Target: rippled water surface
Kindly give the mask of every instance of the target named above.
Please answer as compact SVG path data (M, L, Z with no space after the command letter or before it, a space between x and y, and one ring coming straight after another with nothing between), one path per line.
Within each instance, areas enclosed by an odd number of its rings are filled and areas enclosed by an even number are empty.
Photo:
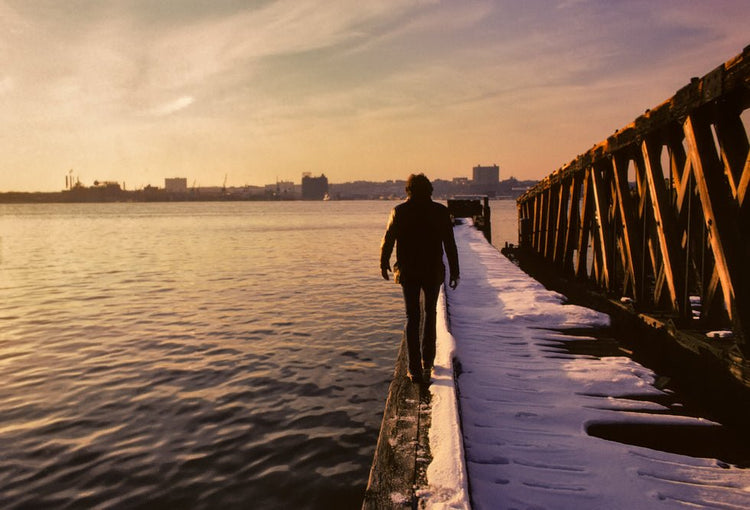
M379 243L392 202L0 205L0 499L3 508L302 508L359 507L364 491L403 323L399 288L380 279L378 265Z

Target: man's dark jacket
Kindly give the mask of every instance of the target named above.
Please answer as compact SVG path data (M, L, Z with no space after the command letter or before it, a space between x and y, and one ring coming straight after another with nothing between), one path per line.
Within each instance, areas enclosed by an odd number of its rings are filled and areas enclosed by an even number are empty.
M446 207L429 199L411 198L392 210L381 247L381 269L390 268L390 259L395 242L396 248L396 263L393 268L397 283L417 283L438 285L445 280L445 267L443 263L443 247L446 254L449 266L451 280L458 279L459 275L458 255L450 215Z

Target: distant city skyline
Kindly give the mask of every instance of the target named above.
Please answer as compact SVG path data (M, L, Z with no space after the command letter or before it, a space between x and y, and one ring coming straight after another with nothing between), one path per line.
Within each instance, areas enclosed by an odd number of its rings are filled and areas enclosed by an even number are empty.
M310 172L302 172L297 180L293 178L283 179L278 179L273 182L258 184L230 184L226 180L222 183L200 183L196 180L191 181L189 177L179 176L163 177L159 183L149 183L144 186L138 186L134 189L141 189L145 187L162 188L168 191L180 191L195 188L225 188L230 189L247 187L258 188L265 188L280 184L300 187L306 178L325 178L328 183L325 173L314 175ZM497 183L503 180L517 179L513 176L501 176L499 164L474 166L467 174L445 177L430 178L431 181L478 183ZM95 187L115 184L124 189L129 189L126 181L111 180L107 181L96 179L91 182L87 182L69 172L65 175L65 187L60 189L67 190L76 187ZM353 179L336 182L330 181L331 185L350 184L356 182L385 183L405 183L409 175L405 175L394 179ZM43 190L32 190L38 192Z
M59 191L70 173L91 185L94 180L124 182L130 188L161 185L165 177L182 176L203 185L252 186L325 173L331 182L398 180L421 170L433 180L469 176L475 165L498 164L505 178L540 179L674 94L679 88L741 52L748 43L749 2L745 0L600 2L593 0L471 0L464 2L409 0L357 3L335 0L266 0L259 2L172 0L154 2L71 0L67 2L0 0L0 191Z

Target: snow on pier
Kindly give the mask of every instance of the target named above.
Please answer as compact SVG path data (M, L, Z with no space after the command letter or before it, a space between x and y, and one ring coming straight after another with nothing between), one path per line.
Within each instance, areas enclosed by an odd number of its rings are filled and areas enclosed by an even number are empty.
M655 401L662 392L654 386L655 373L624 356L600 357L572 354L561 346L571 338L560 330L607 325L608 317L580 306L566 305L562 296L547 290L505 258L467 223L455 227L461 266L461 283L455 291L449 290L441 314L450 327L439 328L438 353L432 386L432 422L429 445L434 458L427 471L428 486L418 492L426 508L525 509L650 509L695 508L750 509L750 472L716 459L691 457L597 438L586 433L591 427L631 424L710 428L718 425L700 418L666 414L667 409Z

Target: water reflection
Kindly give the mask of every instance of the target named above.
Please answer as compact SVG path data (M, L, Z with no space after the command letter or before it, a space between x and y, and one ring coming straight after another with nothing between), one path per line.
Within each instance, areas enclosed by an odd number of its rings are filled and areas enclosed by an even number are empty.
M305 508L358 507L361 503L403 323L398 288L381 284L377 269L377 250L390 203L359 202L355 203L60 204L54 205L0 206L0 315L3 333L0 342L0 448L0 498L4 508L168 507L173 508Z

